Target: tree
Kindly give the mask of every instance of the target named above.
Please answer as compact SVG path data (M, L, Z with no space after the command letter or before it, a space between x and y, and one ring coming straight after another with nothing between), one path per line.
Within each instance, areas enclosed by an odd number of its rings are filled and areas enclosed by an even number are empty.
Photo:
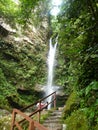
M76 109L81 109L87 108L88 112L86 111L85 110L86 115L88 118L90 127L94 127L95 124L98 123L97 119L96 104L98 108L98 104L97 102L98 98L98 89L97 85L98 81L98 34L97 30L98 26L98 4L97 0L89 0L91 1L85 0L81 0L83 1L77 0L67 0L63 2L61 12L59 16L58 16L59 32L58 30L59 36L59 41L60 57L63 57L62 70L59 74L62 78L62 72L64 73L65 71L65 86L64 86L66 91L66 86L70 86L68 88L72 91L77 91L78 95L80 99L79 105L75 105L79 108ZM75 110L74 106L73 108L70 112L70 114Z

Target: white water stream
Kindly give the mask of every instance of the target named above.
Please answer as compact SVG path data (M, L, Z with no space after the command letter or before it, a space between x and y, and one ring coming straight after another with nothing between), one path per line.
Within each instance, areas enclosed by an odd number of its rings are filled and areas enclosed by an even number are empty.
M55 61L56 50L57 44L57 40L56 38L56 42L53 47L52 43L52 39L50 39L49 44L49 48L50 46L47 60L48 68L48 77L47 86L45 87L45 91L46 95L48 95L55 91L54 87L53 86L54 70L56 62L55 64L56 60ZM47 102L51 102L52 98L53 97L49 97L47 100ZM51 105L49 105L48 109L50 109Z

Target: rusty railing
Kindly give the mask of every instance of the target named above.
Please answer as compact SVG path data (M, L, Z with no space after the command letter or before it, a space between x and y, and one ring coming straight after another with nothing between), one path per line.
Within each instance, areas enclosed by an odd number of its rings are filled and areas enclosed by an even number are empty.
M18 123L20 122L15 121L16 114L18 114L23 117L25 117L23 118L29 122L29 128L27 129L31 130L35 130L35 127L39 129L40 130L48 130L48 129L44 127L44 126L33 120L28 116L19 110L18 109L14 109L13 112L13 117L12 124L15 124L11 126L11 130L14 130L15 126L16 128L17 126L18 130L22 130L22 128L20 124Z
M28 130L35 130L35 127L39 129L40 130L48 130L48 129L44 127L44 126L40 124L41 111L47 107L51 104L53 103L54 107L55 110L56 106L56 92L55 92L51 93L51 94L47 96L32 104L22 109L21 110L21 111L17 109L13 109L12 118L11 130L14 130L15 126L16 128L17 126L18 130L23 130L20 124L24 121L25 121L25 120L29 122L29 126ZM31 114L27 116L27 115L23 113L25 111L29 108L34 107L38 102L40 107L36 109ZM43 107L41 107L41 103L45 100L50 97L51 95L52 97L52 98L51 102L47 102ZM31 117L36 114L37 112L38 114L38 122L33 120ZM22 118L23 116L23 119L19 121L16 121L16 116L17 114L21 116Z

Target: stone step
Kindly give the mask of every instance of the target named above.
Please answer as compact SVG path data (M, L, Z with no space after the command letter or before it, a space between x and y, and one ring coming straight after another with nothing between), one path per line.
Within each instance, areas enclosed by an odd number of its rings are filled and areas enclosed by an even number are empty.
M44 122L45 123L61 123L61 121L57 119L51 120L49 119Z
M53 114L52 112L50 116L61 116L62 114L62 112L53 112Z
M44 121L43 125L50 130L62 130L63 125L62 124L60 118L61 120L62 111L58 110L56 110L52 112L48 118Z
M50 119L48 120L52 120L56 119L60 120L61 116L50 116L52 117L48 117L47 120Z
M59 110L55 110L52 114L58 114L56 113L60 114L63 112Z
M61 126L47 126L45 127L49 130L62 130L63 127Z
M62 130L62 126L60 127L53 126L52 128L51 126L46 128L49 130Z
M46 127L48 127L53 126L51 127L55 126L58 127L62 127L62 124L49 123L46 123L42 124Z
M50 117L51 116L60 116L60 118L62 113L58 113L60 112L56 113L51 113Z

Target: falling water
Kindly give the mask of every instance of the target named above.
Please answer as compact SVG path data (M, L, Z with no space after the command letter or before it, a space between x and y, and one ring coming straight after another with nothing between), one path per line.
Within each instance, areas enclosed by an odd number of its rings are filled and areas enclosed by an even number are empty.
M46 92L47 95L52 94L50 93L54 92L53 83L54 72L55 62L56 61L55 58L57 44L57 40L56 38L56 42L54 46L52 44L52 39L50 39L49 45L50 49L49 50L47 62L48 64L48 78ZM51 102L52 97L49 97L48 102ZM50 109L51 106L49 105L48 109Z

